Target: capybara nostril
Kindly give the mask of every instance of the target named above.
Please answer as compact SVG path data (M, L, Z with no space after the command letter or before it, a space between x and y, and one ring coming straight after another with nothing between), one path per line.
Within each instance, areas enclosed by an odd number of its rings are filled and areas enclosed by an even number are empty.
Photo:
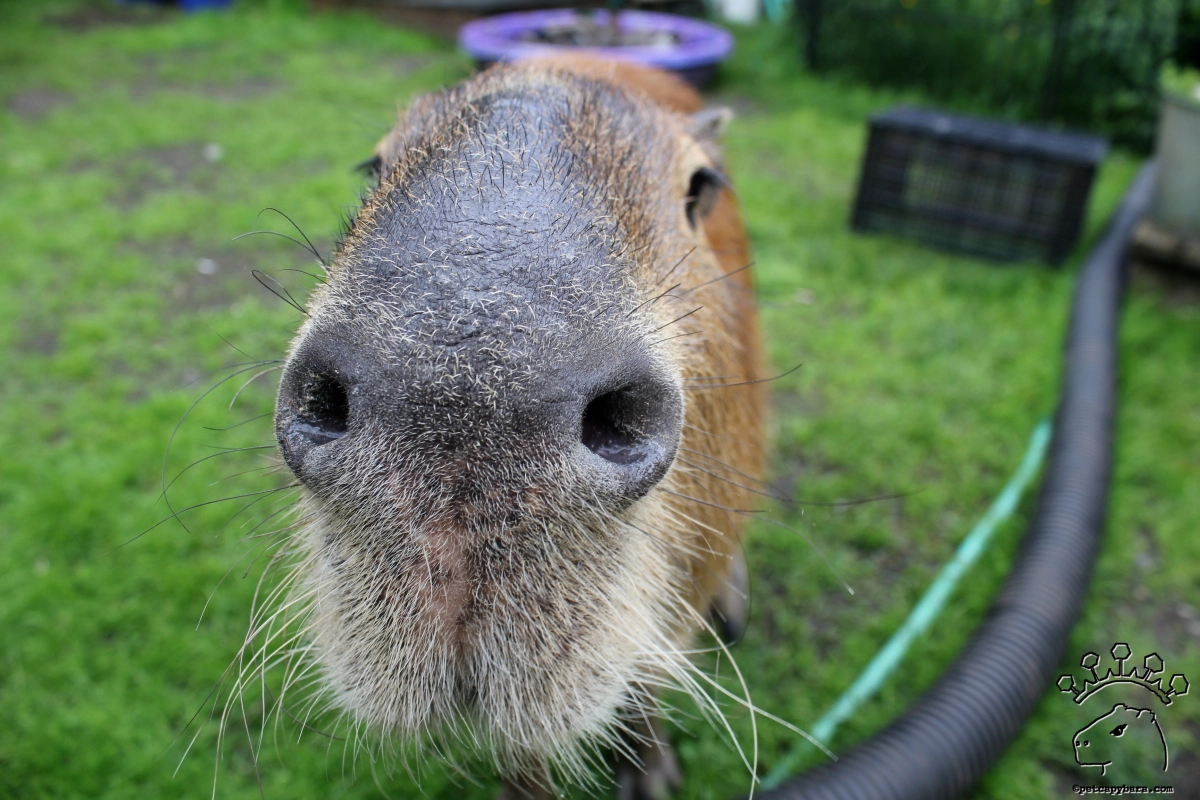
M322 445L340 438L347 432L349 421L349 398L346 388L337 376L330 374L315 375L303 388L302 402L293 425L294 429L317 445Z
M646 423L638 417L648 417L643 407L647 404L637 402L627 390L621 390L602 394L591 401L583 411L581 441L592 452L608 461L621 465L627 465L643 461L647 457L649 436Z
M276 416L276 435L286 462L297 475L302 474L304 464L312 450L342 438L349 431L350 417L350 400L345 378L339 371L316 363L310 358L300 357L289 363L280 387Z
M682 403L671 385L648 380L641 380L595 395L583 409L580 431L580 442L596 456L608 463L608 469L620 483L620 494L629 502L643 496L660 480L669 468L677 450L682 419Z

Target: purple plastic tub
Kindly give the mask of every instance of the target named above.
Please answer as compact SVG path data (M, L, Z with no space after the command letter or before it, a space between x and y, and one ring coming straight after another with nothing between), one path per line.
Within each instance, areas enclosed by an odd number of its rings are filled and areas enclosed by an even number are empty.
M591 53L603 57L630 61L673 71L694 85L701 86L712 78L720 61L728 56L733 46L732 36L725 30L704 22L675 15L630 10L618 12L617 25L622 32L648 31L667 32L674 39L673 43L650 46L582 47L550 44L523 40L539 30L568 24L583 13L572 8L504 14L472 21L460 28L458 44L483 67L498 61L512 61L528 57L566 51ZM593 11L590 16L595 23L606 24L610 19L608 11Z

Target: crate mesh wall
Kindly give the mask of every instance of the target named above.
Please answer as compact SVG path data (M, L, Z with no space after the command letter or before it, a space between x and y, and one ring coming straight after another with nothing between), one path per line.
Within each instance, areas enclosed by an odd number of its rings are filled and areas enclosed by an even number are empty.
M1095 169L1107 150L1105 142L1096 137L1054 132L911 109L898 109L873 117L853 220L855 229L887 232L917 239L934 246L998 260L1038 260L1060 263L1069 253L1078 238Z

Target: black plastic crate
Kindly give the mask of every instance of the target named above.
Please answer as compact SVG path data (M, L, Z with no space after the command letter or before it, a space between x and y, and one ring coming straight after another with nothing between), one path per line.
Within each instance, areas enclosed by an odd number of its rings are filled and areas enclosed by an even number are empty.
M1109 147L1102 137L1040 129L911 108L898 108L873 116L852 221L855 230L886 232L915 238L934 246L1002 261L1040 260L1058 264L1069 254L1079 236L1093 178Z

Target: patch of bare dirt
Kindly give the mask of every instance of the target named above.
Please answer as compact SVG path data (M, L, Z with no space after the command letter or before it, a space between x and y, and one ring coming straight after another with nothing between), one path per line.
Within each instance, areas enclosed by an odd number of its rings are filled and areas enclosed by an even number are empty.
M59 351L59 334L57 330L39 329L28 330L25 336L18 338L15 344L16 351L21 354L48 356L52 356Z
M252 289L255 285L248 273L253 267L232 252L229 244L183 238L149 243L126 243L122 249L139 253L173 278L168 285L166 310L169 314L192 313L215 309L226 309Z
M263 97L284 88L282 81L267 75L250 75L231 82L221 82L203 78L208 64L219 55L215 48L208 46L186 46L172 50L169 54L151 54L139 56L136 60L140 77L130 85L130 94L135 101L142 102L153 95L161 93L199 95L216 100L232 102ZM195 80L189 78L193 75L197 76Z
M231 242L212 237L197 236L144 242L126 241L118 247L120 251L136 254L147 261L147 283L160 288L161 312L164 319L174 319L208 312L227 313L249 296L268 304L285 302L273 297L254 277L254 270L260 270L268 284L279 290L281 285L300 304L304 303L315 284L315 280L291 270L299 270L320 275L311 254L298 247L281 250L273 247L265 247L246 240ZM141 402L155 389L189 386L206 378L195 365L176 361L139 361L135 366L117 359L106 366L110 374L136 379L126 397L129 403ZM232 344L238 345L235 328ZM253 357L265 357L260 352Z
M232 102L262 97L280 90L283 86L283 82L263 76L250 77L233 84L225 84L209 81L192 82L151 76L134 82L131 88L131 96L140 103L156 93L191 93L221 101Z
M254 275L255 270L262 272L267 285L303 305L316 282L306 274L319 275L320 269L311 253L299 247L282 251L264 248L249 240L229 241L182 238L149 243L127 242L122 247L128 252L135 252L154 263L171 276L166 295L166 313L173 315L225 309L249 295L267 297L268 289L258 283Z
M47 15L44 19L51 25L77 33L83 33L99 28L117 26L134 26L158 24L170 20L178 14L176 9L165 4L139 3L120 4L109 2L84 5L64 12Z
M58 108L69 105L74 102L74 98L65 92L44 88L36 88L16 93L8 98L7 107L12 113L27 122L36 122L42 119Z
M137 206L151 193L170 188L188 187L203 191L209 188L223 154L219 147L212 144L195 142L140 150L117 159L114 166L123 185L111 200L119 207L126 210Z
M1167 652L1181 652L1200 643L1200 610L1191 604L1181 601L1167 603L1153 610L1152 623L1155 634L1155 641Z
M212 45L202 44L187 44L172 48L168 53L140 54L135 59L141 72L159 74L167 64L178 66L182 65L191 66L212 57L216 51Z
M409 55L405 56L392 56L381 59L380 62L387 71L399 77L403 77L416 72L430 65L435 60L431 56L423 55Z

